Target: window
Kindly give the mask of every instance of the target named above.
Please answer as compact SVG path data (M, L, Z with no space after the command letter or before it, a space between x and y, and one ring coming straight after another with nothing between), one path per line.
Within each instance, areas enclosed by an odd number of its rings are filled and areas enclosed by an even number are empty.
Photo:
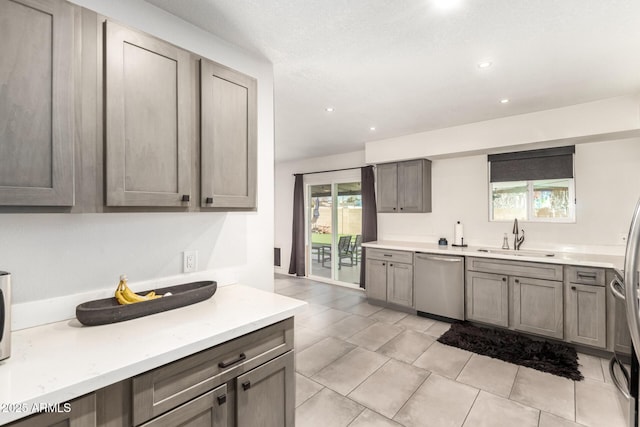
M554 222L575 222L575 188L573 168L574 146L492 155L488 156L490 171L490 221L510 221L515 218L525 221Z

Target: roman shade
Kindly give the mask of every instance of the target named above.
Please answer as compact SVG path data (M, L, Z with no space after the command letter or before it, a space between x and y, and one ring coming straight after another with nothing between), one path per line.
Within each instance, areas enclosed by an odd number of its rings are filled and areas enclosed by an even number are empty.
M555 148L534 150L497 154L488 156L488 160L490 164L490 182L525 181L532 180L574 178L573 161L573 155L575 152L575 145Z

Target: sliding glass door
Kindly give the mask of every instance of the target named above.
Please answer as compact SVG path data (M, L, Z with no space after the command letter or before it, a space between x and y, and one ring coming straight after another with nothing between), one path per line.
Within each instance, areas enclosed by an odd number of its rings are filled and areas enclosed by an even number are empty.
M355 285L359 284L361 259L362 227L362 221L361 186L360 182L333 182L335 183L309 185L307 193L308 219L308 235L307 244L310 276Z

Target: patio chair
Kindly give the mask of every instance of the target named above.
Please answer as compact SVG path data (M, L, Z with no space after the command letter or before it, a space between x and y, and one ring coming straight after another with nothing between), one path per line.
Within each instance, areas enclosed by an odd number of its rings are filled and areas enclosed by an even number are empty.
M362 235L356 235L355 241L352 246L351 251L353 254L355 262L355 265L357 265L358 261L361 257L362 253Z
M342 261L344 259L350 259L350 266L354 266L354 262L353 253L351 250L351 242L352 236L348 235L346 236L341 236L338 243L338 264L339 270L343 264Z

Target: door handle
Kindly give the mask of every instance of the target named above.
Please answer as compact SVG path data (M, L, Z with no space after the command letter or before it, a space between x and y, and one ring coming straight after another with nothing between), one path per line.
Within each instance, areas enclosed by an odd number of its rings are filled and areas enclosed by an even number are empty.
M619 362L614 355L609 362L609 371L613 382L616 387L623 395L629 401L631 397L628 389L629 379L629 375L624 366L619 363ZM616 375L614 370L615 364L619 366L622 372L625 377L625 382L626 380L627 387L623 387Z
M226 368L230 366L240 362L246 359L246 357L245 353L240 353L240 354L237 358L227 362L223 361L219 362L218 366L220 367L218 368Z
M2 342L4 330L5 322L5 304L4 295L1 289L0 290L0 342Z
M611 291L614 296L615 297L622 300L625 300L624 289L621 284L616 277L609 283L609 287Z
M624 278L626 311L629 328L634 348L637 353L640 349L640 326L638 294L636 275L638 268L638 253L640 242L640 199L636 206L631 223L628 241L626 249Z

